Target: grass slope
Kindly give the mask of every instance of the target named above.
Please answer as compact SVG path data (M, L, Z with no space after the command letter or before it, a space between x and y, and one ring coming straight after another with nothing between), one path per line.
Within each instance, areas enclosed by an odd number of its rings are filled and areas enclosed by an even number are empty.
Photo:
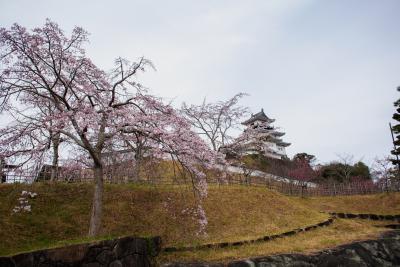
M161 235L164 246L172 246L193 245L201 243L233 241L257 238L264 235L278 233L318 222L327 218L327 214L322 214L303 203L296 198L290 198L263 188L239 186L210 186L209 195L204 204L209 223L207 228L208 236L203 239L196 235L197 225L191 209L194 205L193 191L185 187L161 186L160 187L126 184L124 185L106 185L104 200L103 228L100 238L107 238L127 235L148 236ZM85 241L88 227L91 200L93 189L91 184L58 184L8 185L0 185L0 235L3 239L0 243L0 255L8 255L31 250ZM17 204L22 190L28 190L39 194L35 199L29 200L32 207L32 213L13 214L12 209Z
M334 247L342 244L365 239L376 238L387 229L380 227L375 227L389 222L374 222L366 220L351 220L337 219L331 226L322 228L308 232L301 233L294 236L287 237L268 242L252 244L236 247L217 249L211 249L189 252L162 253L157 259L159 263L176 262L189 262L204 261L211 262L215 261L222 262L228 262L232 260L241 259L252 257L263 256L284 253L310 253L325 249Z
M310 207L311 209L316 210L328 212L336 212L359 213L368 213L388 215L395 215L400 214L400 193L382 193L384 194L364 195L345 196L335 197L322 197L302 198L298 198L298 202Z

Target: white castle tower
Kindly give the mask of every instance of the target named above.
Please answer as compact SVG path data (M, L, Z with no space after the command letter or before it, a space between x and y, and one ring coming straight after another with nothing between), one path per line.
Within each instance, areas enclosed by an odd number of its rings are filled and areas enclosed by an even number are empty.
M272 124L275 120L267 117L262 108L261 112L257 113L253 115L247 120L242 123L244 125L248 127L244 131L248 133L248 137L244 140L240 140L240 146L236 145L237 150L236 152L241 155L258 154L262 154L267 157L278 159L286 158L286 152L285 148L291 144L289 143L283 142L281 138L285 133L277 131Z

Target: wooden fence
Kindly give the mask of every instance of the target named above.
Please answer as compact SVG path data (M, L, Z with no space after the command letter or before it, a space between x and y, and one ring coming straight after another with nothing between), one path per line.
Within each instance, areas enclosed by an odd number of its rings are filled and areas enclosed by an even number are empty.
M216 172L208 175L206 179L209 184L228 185L238 185L266 187L286 195L293 196L311 197L316 196L333 196L348 195L373 194L394 191L400 191L400 182L390 184L380 183L374 183L371 181L362 181L350 183L317 184L314 188L293 180L293 182L277 181L274 175L256 176L247 176L240 174L229 173L223 180L221 173ZM179 185L191 183L190 177L178 176L168 179L161 176L143 175L137 178L133 170L127 169L122 169L117 172L106 169L104 173L104 181L107 183L127 183L131 182L138 183L160 185ZM6 183L29 183L41 181L50 180L53 174L51 169L47 168L37 172L31 172L15 171L6 173ZM92 170L88 169L66 170L60 169L56 173L56 180L66 182L93 182L93 174Z
M303 184L303 185L296 183L284 182L265 177L246 177L234 176L226 179L226 184L236 184L266 187L272 190L274 190L286 195L295 196L311 197L316 196L333 196L350 195L373 194L388 192L400 192L400 182L395 185L387 186L381 183L374 183L371 181L363 181L348 183L340 183L318 184L314 187L310 187ZM209 184L225 184L216 179L208 179Z

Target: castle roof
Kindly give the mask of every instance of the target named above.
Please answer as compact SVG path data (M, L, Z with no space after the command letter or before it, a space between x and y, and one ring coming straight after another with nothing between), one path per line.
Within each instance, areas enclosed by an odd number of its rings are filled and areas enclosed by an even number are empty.
M248 125L256 121L261 121L271 123L275 121L275 120L268 117L266 115L263 110L262 108L261 111L255 114L252 114L251 118L241 123L244 125Z
M280 142L276 144L283 147L291 146L290 145L292 144L290 143L284 142Z
M280 137L286 134L283 132L274 131L270 133L272 134L272 135Z

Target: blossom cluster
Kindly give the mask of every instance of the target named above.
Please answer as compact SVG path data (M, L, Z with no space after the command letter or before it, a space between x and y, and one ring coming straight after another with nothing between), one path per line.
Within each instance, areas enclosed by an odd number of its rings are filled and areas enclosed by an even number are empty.
M14 207L13 212L13 213L24 212L31 212L31 206L28 199L31 198L35 198L37 195L37 193L28 191L22 191L21 196L18 200L19 204Z
M205 211L202 205L200 204L198 204L197 209L197 213L199 226L198 230L197 235L202 236L207 236L206 228L208 224L208 222Z
M178 219L180 214L181 215L191 219L195 222L197 223L197 230L196 235L199 236L203 237L207 236L207 232L206 230L208 223L207 216L206 218L206 213L201 202L203 202L202 201L198 199L196 204L195 205L191 205L184 208L179 212L174 206L170 204L172 200L169 196L165 202L163 202L164 209L165 208L173 219Z

